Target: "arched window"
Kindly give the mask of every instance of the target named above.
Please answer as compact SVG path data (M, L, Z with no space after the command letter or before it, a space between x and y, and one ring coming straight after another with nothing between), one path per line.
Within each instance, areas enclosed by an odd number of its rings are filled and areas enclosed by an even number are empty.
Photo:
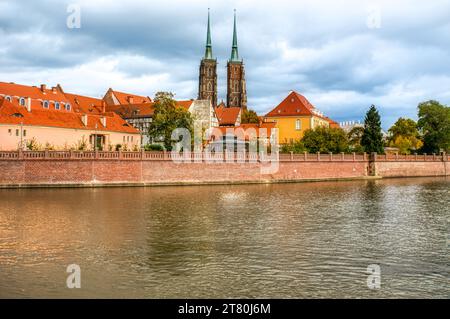
M22 96L19 100L19 104L22 106L25 106L25 100Z
M211 82L208 82L208 90L211 91L212 89Z
M301 120L299 119L297 119L295 124L295 128L296 130L300 130L301 128Z
M55 108L56 110L60 110L60 103L59 102L55 102L54 106L55 104Z
M47 109L49 108L49 103L46 99L44 102L43 100L43 107Z
M68 111L72 110L71 109L71 107L70 103L66 103L65 105L65 109Z
M238 84L236 81L235 86L235 91L238 91Z
M12 101L12 100L11 96L7 96L4 98L10 102Z

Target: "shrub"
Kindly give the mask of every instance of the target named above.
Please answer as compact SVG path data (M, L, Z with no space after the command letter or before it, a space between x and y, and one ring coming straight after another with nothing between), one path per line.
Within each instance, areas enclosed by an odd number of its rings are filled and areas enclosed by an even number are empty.
M162 145L158 144L148 144L144 146L145 151L163 151L164 149L164 147Z

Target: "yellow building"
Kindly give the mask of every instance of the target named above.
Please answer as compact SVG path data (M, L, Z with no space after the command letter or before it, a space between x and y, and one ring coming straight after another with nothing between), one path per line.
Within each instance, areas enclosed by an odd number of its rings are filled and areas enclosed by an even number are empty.
M336 127L340 127L337 123L326 117L319 111L303 96L295 91L291 91L289 95L277 106L271 111L265 115L264 120L266 122L275 122L278 129L279 138L278 139L279 144L286 144L302 138L305 131L319 126Z

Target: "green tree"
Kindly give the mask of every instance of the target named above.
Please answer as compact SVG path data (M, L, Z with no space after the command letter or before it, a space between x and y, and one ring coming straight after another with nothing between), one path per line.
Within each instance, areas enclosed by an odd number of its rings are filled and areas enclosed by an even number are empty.
M306 150L305 146L304 146L302 141L299 139L287 144L282 145L281 149L281 153L288 153L292 152L295 154L304 153Z
M347 134L340 128L332 128L320 126L312 130L306 130L303 137L301 141L304 146L309 152L314 153L319 152L323 153L327 153L331 152L334 153L347 152L349 147Z
M380 116L375 106L373 104L369 110L366 114L364 125L364 131L361 140L361 144L366 152L370 153L375 152L379 154L384 154L383 139L381 128L381 121Z
M258 124L259 122L259 118L256 112L252 110L248 109L244 109L242 112L241 117L241 123L243 124L247 124L251 123Z
M177 128L184 128L188 129L193 137L193 120L191 115L188 110L178 106L174 98L174 94L167 92L158 92L155 97L154 110L154 114L149 129L148 135L156 141L160 141L163 142L165 149L170 151L172 148L172 140L171 138L173 130Z
M418 108L419 110L418 114L419 118L418 122L418 126L421 130L423 135L423 143L422 152L429 153L438 153L442 150L448 152L450 151L450 107L443 105L436 101L431 100L419 104Z
M364 127L359 126L355 126L347 134L349 142L349 150L353 152L360 153L364 152L364 150L362 146L361 147L361 142L362 136L364 132Z
M423 143L420 139L420 137L418 129L417 124L414 120L406 118L399 118L393 126L388 130L389 134L388 143L389 146L398 148L400 153L405 154L409 154L413 151L415 151L422 147Z

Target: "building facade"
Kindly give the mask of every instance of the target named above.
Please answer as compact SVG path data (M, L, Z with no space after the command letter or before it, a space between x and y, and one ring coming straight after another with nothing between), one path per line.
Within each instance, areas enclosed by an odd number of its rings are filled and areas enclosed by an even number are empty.
M14 83L0 83L0 150L13 150L22 149L41 150L45 149L66 150L113 150L118 147L128 149L138 149L140 145L140 136L138 131L116 114L111 112L106 112L100 100L92 98L65 93L59 85L50 89L43 85L39 87L19 85Z
M279 135L278 140L280 144L286 144L291 143L302 138L305 131L309 129L313 129L319 126L332 127L336 127L337 123L325 116L318 110L302 95L294 91L292 91L281 103L263 117L265 122L275 122Z

